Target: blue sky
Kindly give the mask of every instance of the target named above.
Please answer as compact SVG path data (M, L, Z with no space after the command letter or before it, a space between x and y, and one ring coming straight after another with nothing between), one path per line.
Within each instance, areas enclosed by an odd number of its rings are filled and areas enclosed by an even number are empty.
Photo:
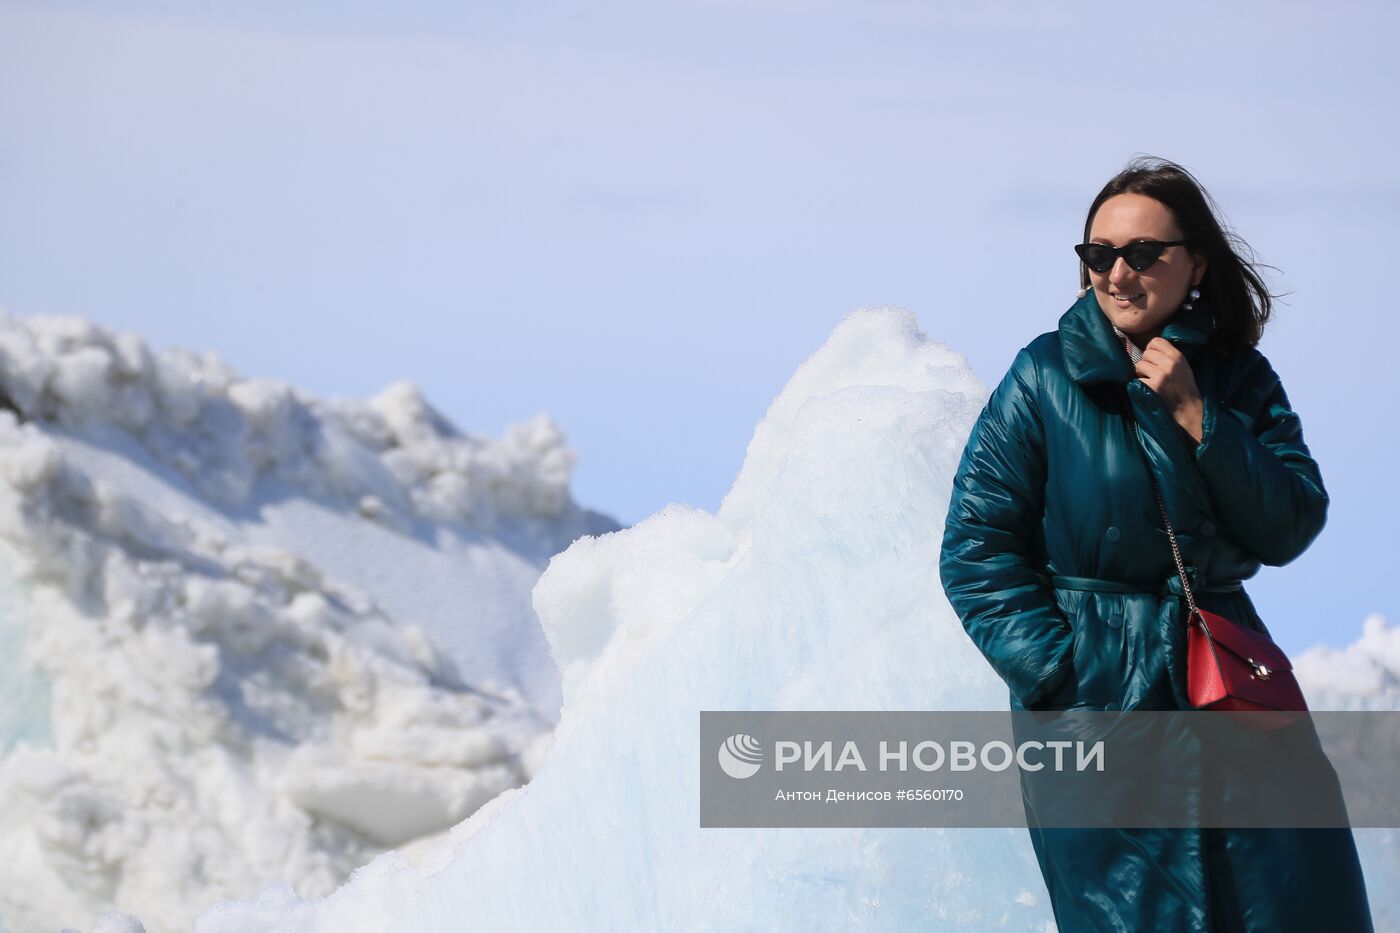
M1092 194L1135 153L1161 154L1191 167L1289 294L1261 347L1281 373L1334 499L1329 525L1312 549L1289 568L1263 570L1250 592L1285 647L1350 641L1368 611L1400 619L1391 574L1400 501L1392 482L1396 420L1382 371L1397 334L1390 239L1400 213L1394 94L1399 13L1380 4L818 3L703 2L562 4L0 3L0 306L14 313L75 313L164 345L216 351L244 375L285 379L319 395L364 396L407 377L464 430L490 435L541 410L553 415L580 454L575 497L631 523L676 500L714 509L740 465L751 430L787 377L851 309L893 304L914 310L928 333L966 354L984 382L995 383L1018 348L1053 325L1075 297L1074 244Z

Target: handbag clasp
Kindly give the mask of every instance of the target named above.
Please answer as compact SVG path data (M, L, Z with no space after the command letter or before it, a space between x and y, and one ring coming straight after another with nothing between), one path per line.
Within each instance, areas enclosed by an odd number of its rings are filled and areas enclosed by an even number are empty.
M1267 666L1260 664L1251 658L1247 660L1253 669L1252 675L1255 679L1264 680L1268 680L1273 672Z

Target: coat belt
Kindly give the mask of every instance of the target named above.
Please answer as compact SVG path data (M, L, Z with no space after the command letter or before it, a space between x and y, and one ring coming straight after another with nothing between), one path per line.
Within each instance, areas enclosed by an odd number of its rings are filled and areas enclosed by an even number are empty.
M1038 574L1042 580L1057 589L1113 593L1184 596L1180 576L1174 573L1161 587L1154 589L1137 584L1129 584L1114 580L1074 576ZM1197 584L1193 567L1187 568L1191 580L1192 592L1217 593L1234 592L1243 589L1243 581L1239 579L1212 582L1204 585Z

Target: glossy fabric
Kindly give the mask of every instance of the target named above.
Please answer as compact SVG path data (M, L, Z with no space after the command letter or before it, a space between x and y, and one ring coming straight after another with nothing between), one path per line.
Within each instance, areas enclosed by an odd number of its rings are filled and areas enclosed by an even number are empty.
M1008 686L1012 709L1186 709L1184 599L1149 477L1149 461L1162 491L1199 605L1268 633L1242 585L1262 564L1285 565L1304 551L1325 525L1328 496L1277 374L1257 349L1222 356L1209 341L1211 315L1203 300L1177 313L1162 333L1187 357L1204 401L1204 437L1199 445L1178 426L1152 390L1136 378L1131 362L1092 292L1062 315L1057 330L1042 334L1019 352L970 433L953 485L940 558L942 586L970 637ZM1373 929L1350 830L1032 830L1031 837L1062 933L1085 931L1361 931ZM1262 791L1232 785L1227 774L1204 774L1184 749L1181 767L1198 792L1218 796ZM1144 451L1123 416L1129 403L1142 432Z

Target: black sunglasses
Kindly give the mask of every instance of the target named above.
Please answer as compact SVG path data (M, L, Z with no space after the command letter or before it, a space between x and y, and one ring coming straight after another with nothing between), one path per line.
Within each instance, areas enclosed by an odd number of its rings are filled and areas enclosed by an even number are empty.
M1157 241L1145 240L1131 243L1119 248L1097 243L1081 243L1074 246L1075 251L1086 266L1096 273L1102 274L1108 272L1116 262L1117 257L1122 256L1129 267L1138 272L1142 272L1151 267L1168 247L1182 245L1186 245L1186 241Z

